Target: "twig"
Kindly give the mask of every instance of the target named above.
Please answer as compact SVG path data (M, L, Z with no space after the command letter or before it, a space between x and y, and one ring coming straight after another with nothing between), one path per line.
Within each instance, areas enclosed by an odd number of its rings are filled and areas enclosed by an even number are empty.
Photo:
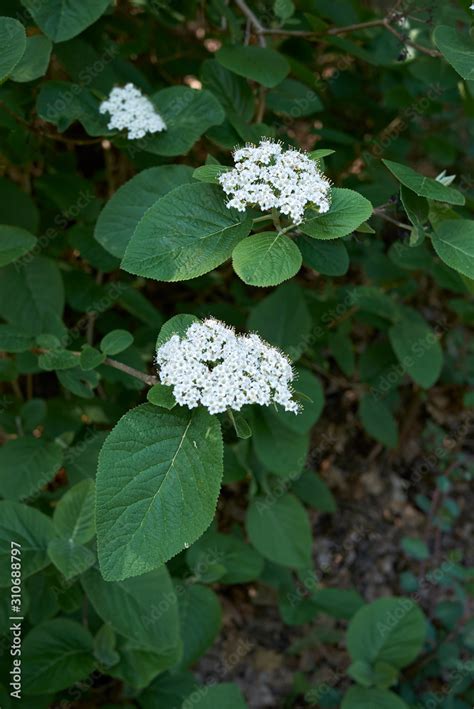
M239 7L242 12L253 26L258 36L259 43L262 47L266 46L266 41L264 35L266 31L264 27L258 18L248 6L244 0L235 0L236 5Z
M121 371L133 377L142 381L150 386L152 386L158 383L158 377L144 373L119 361L108 358L104 359L104 364L105 364Z
M406 37L395 29L390 23L388 19L385 19L383 25L383 26L403 44L408 45L422 53L423 53L431 57L440 57L443 55L437 50L428 48Z
M381 211L377 208L374 209L374 214L379 217L405 230L411 231L412 226L401 222L393 218Z
M113 359L107 357L104 361L104 364L119 370L151 386L152 386L158 383L158 377L143 372L135 368ZM33 351L38 354L48 353L50 350L41 348L37 348ZM70 353L78 357L82 354L76 351Z

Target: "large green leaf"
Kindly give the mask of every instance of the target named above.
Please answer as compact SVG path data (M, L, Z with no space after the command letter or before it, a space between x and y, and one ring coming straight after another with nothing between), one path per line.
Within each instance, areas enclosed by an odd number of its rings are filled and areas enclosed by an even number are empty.
M187 153L198 139L212 126L222 123L225 117L224 110L213 94L205 90L197 90L182 86L174 86L163 89L150 97L166 124L166 129L160 133L146 136L136 142L139 148L156 155L171 156L181 155Z
M50 518L32 507L13 502L1 501L0 509L0 587L10 585L11 581L10 571L11 541L21 545L22 578L25 579L48 565L47 550L48 543L54 537L54 529Z
M441 25L435 28L434 35L434 41L440 51L451 66L466 80L474 80L474 43L472 37L467 34L460 34L455 28L444 25Z
M95 666L95 660L92 653L93 649L93 639L89 631L77 622L63 618L58 618L41 624L31 630L25 638L22 651L23 667L23 691L28 695L46 694L64 689L85 678L91 673Z
M97 526L99 558L103 575L107 580L118 580L144 573L159 566L197 539L209 525L214 514L223 470L223 447L219 421L202 409L165 411L146 403L126 413L107 438L100 453L97 480Z
M77 543L71 539L61 538L52 539L48 546L48 556L67 581L83 573L95 563L96 559L94 552L85 546Z
M31 234L26 230L19 227L4 225L0 225L0 267L4 266L15 261L33 249L37 241L36 237Z
M352 661L360 660L365 661L372 665L377 662L383 662L399 669L409 664L417 657L423 646L427 631L427 623L422 611L411 599L399 597L384 597L362 607L352 619L347 632L347 645Z
M428 389L436 382L441 372L443 364L443 352L435 332L431 329L422 316L415 311L407 310L399 321L390 328L389 333L390 341L401 366L402 373L406 372L418 384L424 388Z
M206 580L212 574L218 573L218 583L230 584L247 583L259 577L263 567L263 559L251 546L232 534L222 534L209 531L198 540L187 552L186 560L194 575L199 579Z
M251 79L267 87L272 88L278 85L288 74L290 70L289 64L285 57L274 50L253 45L249 46L223 46L216 54L216 58L219 63L229 70L237 74L246 78Z
M378 441L390 448L395 448L398 441L398 430L397 423L390 410L384 402L376 398L370 394L365 394L361 399L359 407L359 415L362 423L366 431Z
M464 205L465 199L463 195L457 190L451 187L446 186L440 182L432 178L424 176L407 166L399 163L384 159L382 161L399 182L419 196L438 201L458 205Z
M183 184L192 182L192 168L184 165L167 165L146 169L136 175L117 190L101 212L96 223L94 237L110 254L122 258L135 228L147 210L161 197L173 189Z
M304 264L310 267L322 275L335 276L341 276L347 273L349 266L349 256L345 244L339 240L324 241L301 235L296 242L302 254Z
M238 686L231 683L225 683L221 684L211 684L195 689L185 700L182 705L182 709L188 709L188 707L193 707L193 709L247 709L247 705Z
M30 334L39 334L43 332L51 332L51 326L62 314L64 303L64 292L61 274L57 265L54 261L41 257L37 257L20 266L12 264L0 270L0 315L19 329ZM11 297L15 292L15 298Z
M134 647L151 650L162 656L164 662L177 661L181 649L179 630L178 604L171 580L166 567L162 567L139 577L111 583L104 580L97 569L91 569L80 579L89 599L98 615L118 633L128 639Z
M474 279L474 221L462 219L442 221L436 225L432 238L433 247L438 255L447 265L471 279Z
M317 239L333 239L342 237L351 233L371 216L373 209L371 203L364 197L356 192L348 189L334 188L331 193L332 199L330 210L322 214L316 214L309 210L306 218L300 228L306 234Z
M15 68L11 75L11 79L17 82L25 82L32 81L42 76L46 73L49 62L52 49L52 43L48 38L42 35L34 35L27 38L26 49L22 58Z
M93 537L95 533L95 511L94 507L95 499L95 483L91 480L84 480L73 486L61 499L56 506L53 517L55 528L58 534L74 542L81 544L89 542Z
M268 471L281 475L291 475L295 478L301 471L305 464L309 449L310 436L308 431L296 432L293 427L288 427L286 418L281 419L270 409L263 409L254 412L252 419L252 442L258 458ZM290 412L293 417L298 415Z
M320 381L317 377L308 370L303 368L296 368L296 375L294 386L297 395L302 394L303 396L299 397L300 410L297 415L291 412L286 412L280 406L277 412L272 412L272 416L274 416L283 424L288 428L295 433L300 434L308 432L320 417L324 406L324 391Z
M250 121L254 113L254 103L252 93L250 88L245 80L227 69L215 60L210 59L203 62L201 69L201 75L203 87L211 91L216 97L223 107L229 117L233 118L237 117L244 122Z
M66 81L58 81L54 80L42 83L37 99L36 108L39 117L55 125L60 132L64 131L77 120L81 123L90 136L105 136L114 134L114 130L108 129L108 116L99 112L100 100L88 87Z
M296 244L288 237L282 236L275 232L263 232L248 237L239 242L233 251L232 256L233 267L235 271L246 284L257 286L274 286L292 278L300 269L302 262L302 256Z
M17 184L6 178L0 176L0 223L20 227L36 234L39 220L39 214L36 206L30 195L19 188Z
M309 520L303 505L292 495L288 494L282 496L258 497L253 500L248 509L246 519L246 528L251 542L264 557L275 563L292 568L306 568L310 566L311 562L312 538Z
M310 335L312 323L310 313L306 304L302 289L294 282L280 286L268 296L259 302L253 309L248 320L248 330L255 330L270 343L279 347L288 354L293 360L297 360L306 348Z
M346 692L341 705L341 709L409 709L407 704L394 693L383 689L357 687L352 687Z
M26 34L23 25L17 20L10 17L0 17L0 44L1 48L0 61L0 83L6 80L11 74L20 61L26 49Z
M226 207L223 193L216 185L202 184L183 185L173 190L157 201L145 214L136 228L122 260L122 268L130 273L166 281L188 280L204 274L220 265L230 257L233 249L239 241L249 233L252 219L237 211Z
M183 654L178 667L185 669L192 665L212 645L220 630L222 619L221 607L217 595L208 587L198 584L179 586L178 596L181 633L183 640Z
M55 42L63 42L77 35L97 20L104 13L111 0L83 0L79 3L74 0L43 0L39 2L35 0L21 0L22 4L30 13L37 24L49 38Z
M23 500L35 494L55 477L62 464L63 457L61 448L56 443L48 443L43 439L32 436L23 436L5 443L0 450L0 494L5 498L15 500Z
M311 115L318 111L323 110L323 105L317 94L306 85L293 79L284 79L281 83L267 94L267 106L276 113L296 119Z

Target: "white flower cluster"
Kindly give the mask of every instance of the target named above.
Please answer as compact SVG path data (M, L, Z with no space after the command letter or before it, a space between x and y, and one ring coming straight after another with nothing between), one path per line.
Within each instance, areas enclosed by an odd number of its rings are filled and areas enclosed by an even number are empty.
M228 409L239 410L246 404L268 405L273 402L280 404L285 410L298 413L299 407L293 396L290 385L294 377L292 366L284 354L266 343L257 334L237 335L233 329L214 319L208 319L203 322L192 324L187 330L184 337L175 334L157 350L156 360L162 384L174 386L173 393L178 404L193 408L201 404L212 414L224 412Z
M257 206L264 211L273 208L290 217L294 224L302 223L305 209L310 206L318 208L320 213L328 212L330 205L330 182L319 170L316 162L300 151L293 149L284 150L281 144L265 138L258 146L249 145L233 152L235 168L220 175L218 179L226 194L232 196L226 206L242 211L251 206Z
M131 82L122 87L113 88L107 99L100 104L99 110L101 114L109 113L111 117L108 124L109 129L128 129L128 139L138 139L150 134L166 130L166 125L162 118L155 109L151 101L136 87Z

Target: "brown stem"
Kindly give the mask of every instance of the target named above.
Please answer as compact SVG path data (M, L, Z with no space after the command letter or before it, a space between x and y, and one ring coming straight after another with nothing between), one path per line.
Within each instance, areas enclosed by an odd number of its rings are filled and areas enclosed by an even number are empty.
M143 372L116 360L107 357L104 361L104 364L119 370L151 386L155 385L159 382L158 377ZM48 353L50 350L38 348L33 351L38 354ZM81 353L76 351L77 352L70 352L79 358Z
M103 363L121 371L133 377L142 381L150 386L152 386L158 383L158 378L155 376L147 374L116 360L106 358Z
M391 223L403 229L410 231L413 227L410 225L401 222L387 215L383 211L379 211L376 207L374 210L374 214L379 217L386 221Z
M235 0L236 5L237 5L248 20L253 26L258 37L259 43L262 47L266 46L266 41L264 35L266 32L266 30L257 17L253 12L248 6L244 0Z

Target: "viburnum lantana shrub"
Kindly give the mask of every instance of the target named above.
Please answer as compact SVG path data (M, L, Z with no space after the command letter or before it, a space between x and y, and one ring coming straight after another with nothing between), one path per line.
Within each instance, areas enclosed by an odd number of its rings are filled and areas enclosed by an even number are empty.
M355 1L297 0L208 2L3 0L0 11L0 425L0 535L1 707L135 706L144 709L239 709L260 706L250 690L231 681L256 645L235 646L235 662L220 665L210 683L193 669L222 632L222 598L235 603L234 584L244 590L246 609L264 586L275 601L282 623L298 627L292 654L324 644L273 705L395 709L435 706L462 709L473 705L472 570L459 547L442 546L462 512L454 491L472 478L472 462L465 444L472 423L474 250L473 187L474 40L469 0L377 3ZM349 460L379 461L384 479L399 469L410 500L426 518L425 538L403 536L391 594L375 598L372 589L335 588L331 568L321 568L315 519L336 513L338 503L321 474L343 450ZM318 674L322 655L331 658L331 680ZM420 450L403 469L414 438ZM356 532L356 547L368 536Z

